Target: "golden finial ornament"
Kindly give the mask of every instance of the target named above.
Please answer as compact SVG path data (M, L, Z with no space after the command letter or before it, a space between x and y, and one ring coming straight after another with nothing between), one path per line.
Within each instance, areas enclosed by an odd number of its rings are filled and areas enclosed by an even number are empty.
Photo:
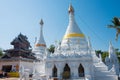
M42 26L44 23L42 19L41 18L40 25Z
M70 3L68 11L70 13L74 13L74 9L72 5Z

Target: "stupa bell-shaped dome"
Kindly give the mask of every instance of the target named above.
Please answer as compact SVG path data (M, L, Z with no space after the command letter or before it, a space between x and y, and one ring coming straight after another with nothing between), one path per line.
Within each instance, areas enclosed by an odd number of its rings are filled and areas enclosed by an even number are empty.
M84 35L77 24L74 18L74 9L70 3L70 5L68 10L69 16L69 21L67 29L63 38L61 46L62 46L68 43L68 38L69 40L69 42L72 43L76 43L77 44L78 43L79 45L79 42L83 42L84 41L80 39L84 39L85 41L85 36Z
M84 37L84 35L81 31L76 23L75 19L74 18L74 7L73 9L72 5L70 5L68 10L69 14L69 22L66 32L64 36L64 39L68 38L77 37Z

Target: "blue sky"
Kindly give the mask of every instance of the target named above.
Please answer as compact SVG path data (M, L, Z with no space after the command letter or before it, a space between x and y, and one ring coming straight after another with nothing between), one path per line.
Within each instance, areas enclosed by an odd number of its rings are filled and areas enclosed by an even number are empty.
M119 48L120 50L120 37L116 43L115 39L115 35L116 31L113 29L108 29L106 26L109 24L111 24L111 19L115 16L120 17L120 4L119 6L120 0L0 0L0 31L0 47L3 49L7 49L12 48L14 47L10 45L10 43L20 32L28 37L32 47L33 47L35 39L35 37L39 37L40 26L39 23L41 18L43 19L44 23L44 37L46 42L48 46L48 48L50 44L54 44L56 40L62 40L62 38L66 30L68 23L68 7L71 2L75 10L75 15L76 21L82 31L85 35L90 37L93 49L97 50L99 49L104 50L108 50L109 41L113 41L112 42L115 48Z

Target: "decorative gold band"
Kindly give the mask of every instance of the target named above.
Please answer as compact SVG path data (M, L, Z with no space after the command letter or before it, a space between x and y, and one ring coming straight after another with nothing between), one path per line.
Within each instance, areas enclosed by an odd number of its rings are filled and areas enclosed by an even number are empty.
M37 47L41 46L46 47L46 45L44 44L38 44L34 45Z
M68 34L64 36L64 39L74 37L84 37L84 34L74 33L70 33L72 34Z

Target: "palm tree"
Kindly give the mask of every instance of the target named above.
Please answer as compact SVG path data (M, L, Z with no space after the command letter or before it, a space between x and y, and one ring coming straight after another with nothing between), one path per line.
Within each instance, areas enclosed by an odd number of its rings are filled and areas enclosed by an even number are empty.
M116 42L118 40L118 36L120 33L120 18L114 17L112 21L113 24L112 25L108 25L108 28L112 28L116 29Z

